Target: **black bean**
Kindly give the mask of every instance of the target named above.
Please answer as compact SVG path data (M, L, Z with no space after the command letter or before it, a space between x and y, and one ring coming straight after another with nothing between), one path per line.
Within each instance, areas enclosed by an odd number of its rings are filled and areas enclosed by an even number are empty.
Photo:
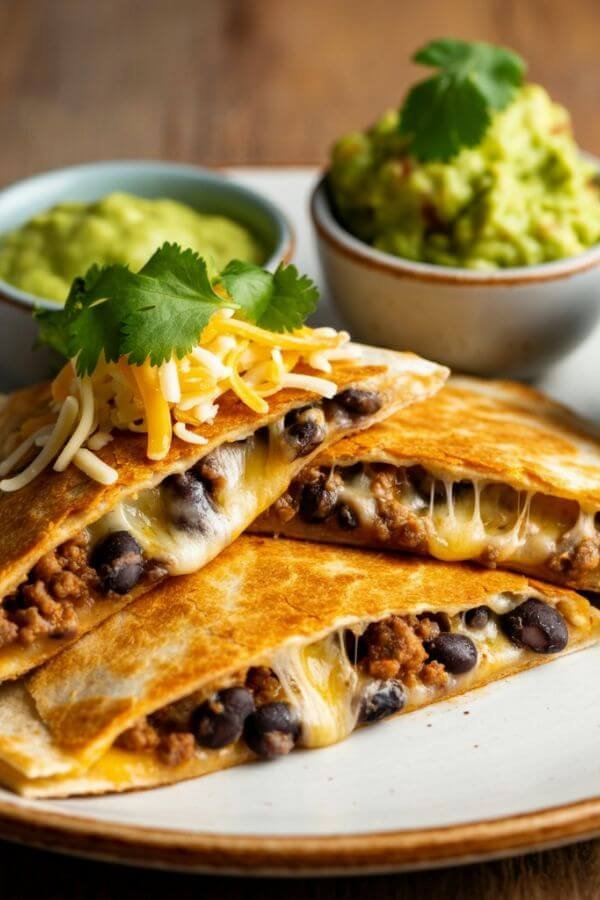
M488 606L482 605L465 611L464 618L466 626L475 630L480 630L486 627L490 619L491 611Z
M199 744L210 749L218 749L233 743L241 737L245 720L254 710L254 702L252 693L244 687L233 687L221 691L212 698L201 704L194 712L192 718L192 729Z
M324 441L327 432L323 410L318 407L314 406L292 411L285 416L286 439L289 445L294 449L296 458L308 455Z
M569 636L567 626L563 617L555 608L536 598L530 598L511 611L503 615L500 620L502 629L512 642L518 646L526 648L538 653L555 653L564 649L567 645Z
M300 726L294 711L289 704L277 701L263 706L247 717L244 728L244 737L247 744L255 753L266 759L271 759L289 753L295 745L300 735Z
M300 514L304 521L309 522L316 522L325 520L334 510L337 500L337 490L334 485L327 487L327 482L323 483L315 482L304 486L300 500Z
M170 476L163 481L161 488L168 517L177 527L187 531L204 532L209 530L209 524L215 513L215 508L205 481L199 478L195 472L190 471L180 474Z
M101 587L104 592L112 592L122 595L128 593L139 581L143 572L143 556L141 548L135 539L126 531L118 531L110 534L96 546L92 554L91 565L98 573Z
M348 504L342 503L337 507L337 520L341 529L346 530L352 530L358 527L359 522L351 507Z
M361 416L373 414L381 409L383 402L381 395L373 391L362 390L355 388L351 388L337 394L334 399L338 406L351 415Z
M406 702L406 692L402 683L394 679L390 679L386 681L375 681L369 684L364 692L359 719L363 722L376 722L401 710Z
M478 656L476 647L472 640L466 635L458 634L443 633L430 641L426 641L424 645L430 659L441 663L450 674L462 674L468 672L477 664Z

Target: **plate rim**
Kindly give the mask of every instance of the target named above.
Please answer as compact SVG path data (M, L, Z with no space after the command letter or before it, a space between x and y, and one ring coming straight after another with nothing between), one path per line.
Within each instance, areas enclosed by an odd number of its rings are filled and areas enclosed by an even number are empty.
M14 801L0 798L0 837L37 848L124 864L211 874L296 876L376 873L454 865L543 850L600 836L600 796L512 815L460 824L428 828L309 836L297 835L245 835L170 829L105 821L35 806L21 805L17 797Z

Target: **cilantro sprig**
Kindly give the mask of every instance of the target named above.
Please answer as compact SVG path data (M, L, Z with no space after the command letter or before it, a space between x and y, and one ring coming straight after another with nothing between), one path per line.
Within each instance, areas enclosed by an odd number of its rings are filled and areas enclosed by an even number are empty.
M190 249L183 250L178 245L165 243L136 274L123 265L94 266L82 277L74 280L63 309L57 310L37 309L34 314L39 324L38 343L47 344L64 356L75 359L78 375L92 374L102 353L108 363L125 357L130 364L140 365L148 358L153 365L158 365L175 355L180 359L193 348L212 315L219 309L234 308L236 316L260 327L275 332L291 331L301 326L306 318L316 307L319 295L316 287L308 277L300 275L293 265L281 265L272 273L250 263L234 260L216 277L210 278L205 260Z
M421 161L448 161L464 147L473 147L480 143L490 123L493 112L504 109L514 98L517 89L521 86L526 68L523 59L511 50L479 42L471 42L455 39L440 39L431 42L415 53L412 61L439 70L436 74L414 86L409 92L401 109L400 132L410 138L411 153Z

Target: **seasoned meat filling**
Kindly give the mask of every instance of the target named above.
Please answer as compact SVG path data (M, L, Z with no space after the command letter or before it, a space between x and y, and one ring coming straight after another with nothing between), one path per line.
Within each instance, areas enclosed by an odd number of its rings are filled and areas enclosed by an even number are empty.
M593 538L587 537L583 539L578 543L562 548L556 553L551 555L547 562L547 566L551 572L561 574L570 573L576 575L595 570L600 564L600 539L595 535Z
M385 620L369 625L359 642L359 656L363 669L370 677L384 681L396 678L409 687L414 685L418 679L427 684L435 684L441 687L447 683L447 676L443 667L434 662L429 662L424 642L440 636L440 627L436 621L427 617L405 616L392 616Z
M491 568L504 561L545 568L554 580L568 582L600 569L600 524L591 513L586 513L574 502L535 493L519 492L503 484L467 481L441 481L421 466L400 467L382 463L358 464L348 466L324 467L310 466L299 475L272 508L273 515L284 525L297 516L304 522L353 533L365 544L391 547L446 559L475 559Z
M71 638L78 634L78 612L106 595L126 595L140 583L153 583L168 575L168 567L159 560L148 558L134 536L123 530L111 530L92 546L89 533L85 531L43 556L19 587L0 601L0 648L16 642L28 646L40 637ZM160 487L159 505L168 521L175 529L199 537L211 537L216 520L226 515L225 498L229 475L228 457L236 453L244 460L243 449L275 439L285 455L294 459L307 455L321 444L330 430L334 431L350 419L372 414L382 406L382 398L373 392L350 389L323 404L313 404L287 413L280 433L262 427L253 437L218 448L185 473L168 476Z
M0 647L18 640L22 645L27 646L40 636L47 636L56 638L71 637L77 633L77 610L91 603L91 592L98 590L98 574L88 563L89 548L87 536L83 533L43 556L33 569L28 578L14 593L5 597L2 602L0 612Z
M484 632L491 627L493 635L503 634L514 646L537 654L555 653L565 648L569 638L568 628L561 612L533 596L499 616L486 606L478 606L452 618L443 612L431 612L418 615L394 615L367 625L358 636L351 630L343 631L343 655L359 677L345 681L352 684L350 702L357 712L352 725L378 721L403 709L411 690L423 685L436 691L443 690L451 680L472 671L481 661L476 641L486 638ZM162 764L175 766L187 763L198 750L219 750L242 742L261 758L269 759L290 752L302 736L303 727L296 700L288 701L282 682L273 669L266 666L250 667L240 678L232 678L230 685L207 696L196 692L164 707L136 724L120 736L116 745L132 752L155 752ZM336 698L328 695L326 703L336 703Z

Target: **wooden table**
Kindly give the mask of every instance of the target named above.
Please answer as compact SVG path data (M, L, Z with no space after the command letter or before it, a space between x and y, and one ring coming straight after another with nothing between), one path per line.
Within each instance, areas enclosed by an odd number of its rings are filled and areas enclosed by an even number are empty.
M522 52L529 61L531 78L541 82L571 110L580 145L600 154L600 80L598 76L599 0L264 0L0 0L0 185L43 169L87 160L116 157L164 158L204 164L325 161L329 144L341 132L368 123L380 110L398 103L415 70L407 60L412 50L433 36L451 34L503 42ZM554 898L583 900L600 895L600 845L593 843L521 859L451 870L386 878L285 883L264 881L257 885L263 897L317 898L473 898L477 900ZM236 898L246 896L248 882L146 872L63 858L0 843L0 896L5 900L32 898L117 898Z

